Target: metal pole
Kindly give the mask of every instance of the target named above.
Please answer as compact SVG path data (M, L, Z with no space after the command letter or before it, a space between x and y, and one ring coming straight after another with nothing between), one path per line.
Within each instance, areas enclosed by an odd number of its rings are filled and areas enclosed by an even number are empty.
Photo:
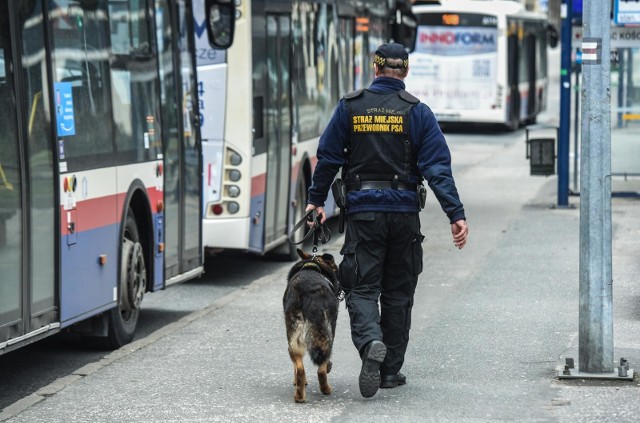
M582 117L580 222L579 297L579 371L587 373L609 373L613 371L612 265L611 210L611 174L610 35L610 1L585 0L583 9L582 74Z
M568 207L569 191L569 156L570 134L571 100L571 52L572 30L571 26L572 10L572 0L562 0L560 16L562 20L561 37L560 103L560 112L557 159L558 175L557 206L562 207Z
M625 101L626 102L624 93L625 89L625 83L624 79L625 71L625 58L624 49L619 49L618 77L618 81L617 104L619 110L626 107ZM623 120L622 118L623 112L619 111L617 114L617 127L622 129L623 125Z
M581 85L580 83L581 65L576 65L575 71L576 79L575 83L576 87L575 93L574 116L574 147L573 170L573 183L574 193L579 193L578 180L578 171L579 173L578 164L579 155L578 153L579 145L580 105L580 94L579 89Z

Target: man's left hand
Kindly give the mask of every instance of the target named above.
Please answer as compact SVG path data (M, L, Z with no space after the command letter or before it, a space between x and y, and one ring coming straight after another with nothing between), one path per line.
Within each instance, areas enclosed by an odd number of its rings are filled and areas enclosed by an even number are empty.
M457 248L462 249L465 245L467 241L468 231L468 227L466 221L461 219L451 224L451 229L453 237L453 242Z

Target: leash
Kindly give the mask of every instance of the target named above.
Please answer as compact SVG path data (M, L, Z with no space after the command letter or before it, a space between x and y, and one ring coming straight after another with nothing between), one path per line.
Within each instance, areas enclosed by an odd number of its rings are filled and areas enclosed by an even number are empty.
M309 237L313 236L313 244L312 253L315 258L318 249L318 241L325 245L331 238L331 232L327 226L320 223L320 218L316 213L315 209L308 211L299 222L296 223L289 235L289 241L295 245L301 244L306 241ZM294 236L296 232L303 227L306 227L308 222L312 222L314 223L311 229L303 237L299 242L294 242Z

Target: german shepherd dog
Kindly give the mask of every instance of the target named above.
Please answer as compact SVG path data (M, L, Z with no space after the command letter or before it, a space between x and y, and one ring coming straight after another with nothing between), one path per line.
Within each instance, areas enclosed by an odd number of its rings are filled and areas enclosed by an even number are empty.
M297 252L301 259L291 268L287 279L288 283L283 298L283 303L289 354L294 366L294 400L299 403L306 402L306 376L303 360L306 351L308 351L312 361L318 368L317 373L321 392L326 395L333 393L327 377L332 368L331 356L337 319L340 287L338 277L338 269L332 255L311 256L298 249Z

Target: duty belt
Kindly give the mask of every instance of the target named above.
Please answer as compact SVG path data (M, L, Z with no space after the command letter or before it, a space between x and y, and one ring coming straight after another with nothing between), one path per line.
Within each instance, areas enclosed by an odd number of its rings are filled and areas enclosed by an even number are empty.
M359 181L361 182L349 183L348 186L348 191L355 191L373 189L392 189L412 191L417 191L417 184L413 183L409 183L396 181Z

